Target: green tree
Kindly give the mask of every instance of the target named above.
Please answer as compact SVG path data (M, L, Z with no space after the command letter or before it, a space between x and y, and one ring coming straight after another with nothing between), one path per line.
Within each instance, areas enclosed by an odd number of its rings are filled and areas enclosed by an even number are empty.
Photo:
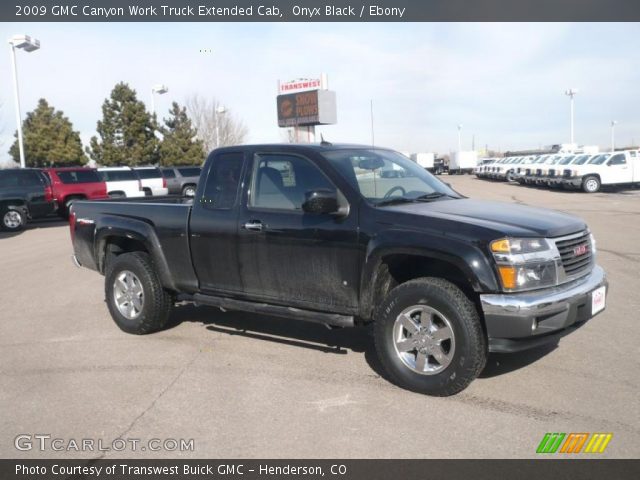
M32 167L80 165L86 163L87 159L84 153L79 133L73 130L73 126L69 119L65 117L62 111L57 111L44 99L40 99L35 110L28 112L22 126L26 165ZM15 134L16 139L8 151L15 161L19 163L20 157L17 130Z
M185 106L181 108L176 102L173 102L170 112L170 117L164 119L164 125L161 130L164 137L159 149L160 163L163 165L200 165L204 159L204 146L202 141L197 138L197 132L193 126L191 121L187 115Z
M121 82L116 85L102 107L103 119L97 122L97 132L100 136L100 140L95 136L91 138L90 147L87 151L93 160L102 165L130 165L153 164L157 162L157 155L159 142L154 133L156 125L155 117L148 113L143 102L139 101L136 96L136 92L125 83Z

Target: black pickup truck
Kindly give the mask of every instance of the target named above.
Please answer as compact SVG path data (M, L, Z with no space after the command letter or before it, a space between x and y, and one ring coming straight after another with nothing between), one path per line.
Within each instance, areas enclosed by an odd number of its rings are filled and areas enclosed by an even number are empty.
M194 198L122 200L74 203L70 220L75 263L105 274L106 303L116 324L127 333L146 334L167 327L172 304L180 301L322 323L329 326L346 327L372 323L377 354L390 379L402 387L433 395L452 395L464 389L483 369L489 352L513 352L556 340L604 309L607 286L604 270L595 264L595 242L584 221L563 213L524 206L467 199L396 151L365 146L325 145L263 145L220 148L209 154ZM380 171L402 170L402 176L382 177Z

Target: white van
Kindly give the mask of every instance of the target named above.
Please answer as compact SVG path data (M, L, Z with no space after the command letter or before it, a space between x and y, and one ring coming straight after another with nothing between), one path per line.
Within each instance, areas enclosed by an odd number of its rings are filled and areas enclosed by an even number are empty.
M102 179L106 184L108 195L113 198L122 197L141 197L145 196L141 183L133 170L129 167L100 167L97 170Z

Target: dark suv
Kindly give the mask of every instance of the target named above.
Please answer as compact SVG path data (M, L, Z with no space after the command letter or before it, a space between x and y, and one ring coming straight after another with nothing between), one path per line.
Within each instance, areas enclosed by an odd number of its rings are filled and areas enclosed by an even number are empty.
M162 168L162 173L166 181L169 192L169 194L179 194L192 197L195 195L196 190L201 171L201 167L185 166L180 167L166 167Z
M43 217L56 211L57 203L54 198L50 180L40 169L6 169L0 171L0 214L2 228L12 231L17 231L23 228L29 219Z

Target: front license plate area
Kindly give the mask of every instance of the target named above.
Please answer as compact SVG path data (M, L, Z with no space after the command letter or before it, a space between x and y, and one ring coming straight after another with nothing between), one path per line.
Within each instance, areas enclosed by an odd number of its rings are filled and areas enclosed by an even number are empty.
M606 296L606 288L607 287L603 286L598 288L591 293L592 305L592 309L591 314L594 315L601 311L605 308Z

